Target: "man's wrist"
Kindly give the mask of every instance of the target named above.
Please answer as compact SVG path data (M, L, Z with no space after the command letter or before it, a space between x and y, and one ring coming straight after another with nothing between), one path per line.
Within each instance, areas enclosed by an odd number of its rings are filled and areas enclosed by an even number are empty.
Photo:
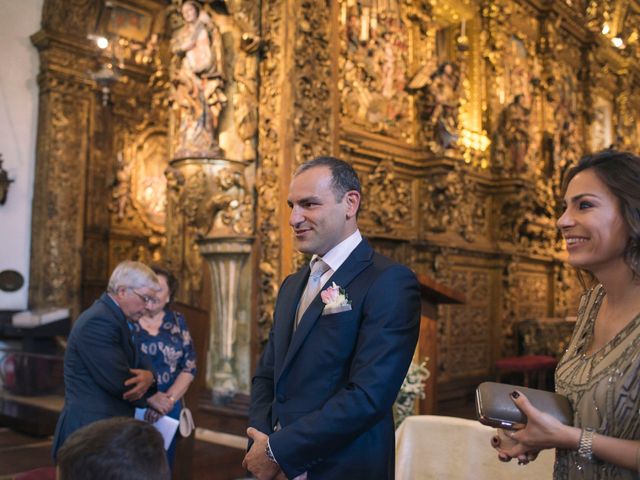
M270 444L268 439L267 438L267 443L265 449L265 453L268 459L273 463L277 465L278 465L278 463L271 449Z

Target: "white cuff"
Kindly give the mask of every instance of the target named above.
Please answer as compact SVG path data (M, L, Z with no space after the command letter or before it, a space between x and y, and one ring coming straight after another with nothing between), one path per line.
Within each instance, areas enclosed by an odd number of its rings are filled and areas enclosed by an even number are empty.
M277 460L273 454L272 450L270 446L269 439L267 439L267 444L265 453L268 458L268 459L277 465L279 465L278 461Z

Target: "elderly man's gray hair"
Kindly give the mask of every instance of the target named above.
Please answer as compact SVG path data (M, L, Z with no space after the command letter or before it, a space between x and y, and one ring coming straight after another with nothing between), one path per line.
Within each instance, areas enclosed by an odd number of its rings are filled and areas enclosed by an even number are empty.
M127 260L122 262L116 266L109 280L108 289L109 293L116 293L118 289L123 288L139 289L140 288L148 288L158 292L160 289L158 279L154 272L147 266L140 262Z

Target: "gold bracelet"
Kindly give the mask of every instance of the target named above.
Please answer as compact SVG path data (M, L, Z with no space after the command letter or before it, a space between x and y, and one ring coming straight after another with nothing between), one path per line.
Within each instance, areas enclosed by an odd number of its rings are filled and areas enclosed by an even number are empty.
M176 400L175 399L172 395L169 395L168 397L172 402L173 403L175 404Z

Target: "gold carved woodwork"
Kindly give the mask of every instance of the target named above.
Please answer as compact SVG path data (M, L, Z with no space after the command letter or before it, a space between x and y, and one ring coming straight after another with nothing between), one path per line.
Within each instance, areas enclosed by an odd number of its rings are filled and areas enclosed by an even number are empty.
M100 7L100 3L93 0L45 0L42 13L42 29L49 32L74 33L79 37L85 36L95 25L95 21Z
M257 305L257 337L260 342L266 342L273 320L273 311L277 294L281 279L281 233L280 218L282 205L281 198L285 191L279 176L284 163L279 149L283 136L278 119L283 115L280 87L284 81L285 73L283 69L285 37L286 1L275 0L265 3L262 12L262 33L264 57L259 67L262 80L260 85L259 106L261 113L259 120L259 142L261 146L261 161L257 169L256 182L257 197L256 232L258 240L259 258L257 276L258 280Z
M407 70L409 59L409 39L405 20L401 15L401 0L394 0L384 3L341 0L339 4L340 12L340 59L341 79L339 87L341 92L341 113L344 120L367 130L405 139L411 139L411 100L405 89Z
M460 251L444 249L438 254L437 269L448 269L447 284L465 293L466 304L440 306L438 322L438 374L441 382L451 381L468 376L482 375L491 359L491 319L494 314L491 300L494 282L491 265L484 260L466 260Z
M33 229L30 292L30 301L36 306L68 306L77 314L81 305L80 293L81 252L84 211L84 204L78 196L85 189L85 178L79 174L86 161L86 132L74 126L84 125L91 111L91 99L81 95L73 96L55 91L40 99L40 138L37 151L37 163L32 220Z
M176 190L178 207L185 218L186 226L193 227L200 238L213 237L247 236L253 234L253 200L246 185L244 172L246 165L242 162L214 159L180 159L171 162L171 173L182 179L171 185Z
M367 193L363 199L361 214L362 221L372 223L371 233L383 232L387 233L411 223L410 210L409 206L412 204L411 185L410 181L398 177L392 160L388 159L383 161L375 168L373 172L365 177L362 183L363 191Z
M426 230L435 233L441 233L452 231L458 234L467 242L473 242L478 234L483 234L487 226L485 204L480 195L478 185L473 179L468 168L457 162L448 172L439 174L434 173L429 179L423 182L424 195L428 201L422 203L422 216Z
M556 246L557 229L555 224L556 218L555 199L552 186L541 177L534 183L517 181L510 186L514 189L499 201L499 240L514 245L519 251L534 253L552 253Z
M296 31L294 46L293 95L293 106L294 112L293 127L295 163L297 165L314 157L327 154L331 148L331 87L329 81L332 75L331 71L329 42L330 10L325 2L320 0L301 2L295 19Z
M80 303L79 292L89 284L91 298L102 287L114 262L123 258L160 259L182 275L182 299L199 304L205 279L197 238L213 234L256 235L255 261L251 265L256 292L252 330L257 343L266 340L281 279L306 259L294 252L287 220L286 195L292 173L300 163L316 155L335 154L353 163L363 182L362 230L384 252L443 283L469 292L469 304L442 308L439 323L440 383L491 375L492 361L498 356L515 352L512 324L529 315L560 316L574 313L579 288L560 251L562 242L555 229L562 176L592 144L595 125L610 120L615 145L636 150L639 143L637 42L632 37L639 19L635 10L619 2L459 1L398 0L389 2L296 0L260 2L229 0L204 5L224 40L227 107L220 114L219 142L225 157L243 168L220 167L214 176L172 165L177 126L172 124L169 37L179 25L178 0L172 0L173 13L155 41L141 42L121 36L104 55L93 51L85 37L95 27L101 2L46 0L43 11L43 31L33 37L41 52L39 144L36 176L31 293L31 304ZM98 87L86 74L113 56L124 63L107 108L99 108ZM433 99L425 106L458 111L442 119L459 138L450 145L435 136L440 114L424 116L426 95ZM458 81L428 91L445 61L457 66ZM132 0L131 4L162 10L167 2ZM430 81L413 90L407 88L421 70ZM614 34L624 35L625 49L618 49L610 42ZM609 103L610 116L599 119L601 100ZM377 9L383 3L392 6L390 14ZM610 22L611 34L602 34L603 23ZM59 190L60 183L69 181L73 189ZM44 278L45 271L60 272L55 278Z
M117 161L116 182L112 191L112 210L115 214L116 221L131 220L135 214L139 222L148 229L157 234L165 234L166 214L167 184L165 176L168 149L167 134L166 130L152 128L140 134L135 140L128 140L124 154L118 156Z

